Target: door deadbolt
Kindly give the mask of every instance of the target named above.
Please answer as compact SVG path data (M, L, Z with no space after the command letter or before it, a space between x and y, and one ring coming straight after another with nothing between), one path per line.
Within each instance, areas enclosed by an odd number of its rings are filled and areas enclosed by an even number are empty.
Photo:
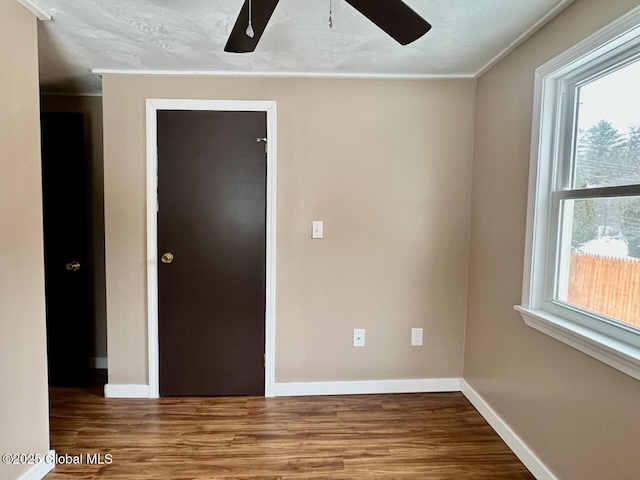
M172 253L168 252L167 252L163 254L161 258L162 263L168 264L172 263L174 259L174 255Z
M65 268L69 271L77 271L80 269L81 265L78 261L72 261L74 262L67 263Z

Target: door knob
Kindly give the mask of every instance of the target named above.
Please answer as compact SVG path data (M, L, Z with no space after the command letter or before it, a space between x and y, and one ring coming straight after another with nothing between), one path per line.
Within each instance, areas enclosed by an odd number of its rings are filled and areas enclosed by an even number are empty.
M74 271L74 272L79 270L81 266L79 262L77 261L72 261L74 262L67 263L66 266L66 270L70 271Z
M174 259L174 255L172 253L168 252L167 252L163 254L161 258L162 263L168 264L172 263Z

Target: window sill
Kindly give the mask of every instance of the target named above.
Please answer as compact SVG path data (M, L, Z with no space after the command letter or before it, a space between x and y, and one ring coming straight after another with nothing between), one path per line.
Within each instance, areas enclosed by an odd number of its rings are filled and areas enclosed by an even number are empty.
M622 342L613 339L601 333L545 311L528 309L522 306L515 306L514 309L518 311L527 325L560 341L579 350L584 353L605 363L612 367L640 380L640 349Z

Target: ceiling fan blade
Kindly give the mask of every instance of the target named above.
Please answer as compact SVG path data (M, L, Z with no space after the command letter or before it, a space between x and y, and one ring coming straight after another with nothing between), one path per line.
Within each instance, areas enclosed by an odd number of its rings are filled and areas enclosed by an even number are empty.
M249 37L246 32L248 26L249 12L248 0L245 0L241 10L225 47L223 51L237 53L245 53L254 51L279 1L280 0L252 0L252 27L254 31L253 38Z
M401 0L344 0L402 45L406 45L420 38L431 29L431 25Z

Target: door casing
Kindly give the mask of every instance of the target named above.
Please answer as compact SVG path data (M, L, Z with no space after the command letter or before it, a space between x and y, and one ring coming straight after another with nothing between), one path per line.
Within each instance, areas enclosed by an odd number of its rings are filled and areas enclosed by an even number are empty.
M146 148L147 230L147 309L148 331L148 370L149 398L159 398L158 302L157 200L157 110L175 110L236 111L267 112L267 194L266 217L266 262L265 355L265 397L273 397L275 380L275 337L276 315L275 309L276 287L276 220L277 176L277 110L276 101L216 100L174 99L146 99Z

